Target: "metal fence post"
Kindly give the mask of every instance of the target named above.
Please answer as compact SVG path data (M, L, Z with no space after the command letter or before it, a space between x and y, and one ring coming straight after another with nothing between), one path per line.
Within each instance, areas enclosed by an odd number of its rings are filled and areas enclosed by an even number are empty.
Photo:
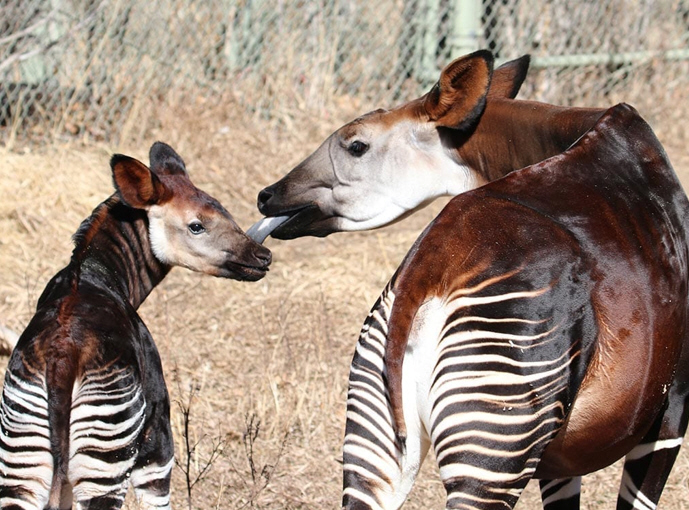
M460 56L477 50L479 42L481 26L482 0L457 0L453 13L453 17L451 27L451 35L449 39L450 52L451 58L456 58Z
M32 49L33 55L20 62L19 67L21 76L19 81L33 84L42 83L53 75L49 70L50 64L46 55L46 50L63 36L66 31L65 23L66 19L67 6L65 0L51 0L50 4L50 11L47 10L48 5L42 5L41 15L43 19L43 23L35 28L33 32L35 39L35 45ZM56 50L53 50L53 58L56 54Z
M426 13L423 20L423 50L421 58L421 81L425 84L434 82L437 78L438 69L437 68L436 56L438 49L440 33L439 32L440 8L440 0L426 0L425 5L425 9L421 10Z

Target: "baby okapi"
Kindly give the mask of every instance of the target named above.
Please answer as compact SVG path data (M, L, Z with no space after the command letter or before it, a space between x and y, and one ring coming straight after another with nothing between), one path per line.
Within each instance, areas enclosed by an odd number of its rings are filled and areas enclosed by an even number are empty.
M124 155L114 155L111 164L116 193L99 205L74 235L75 248L69 265L51 279L38 301L36 314L21 336L8 364L0 409L0 509L70 509L74 498L77 509L120 509L130 481L142 508L169 508L170 471L173 464L173 445L169 419L169 400L158 352L149 332L135 310L175 264L214 276L251 281L263 278L271 261L271 251L249 239L219 202L191 184L183 161L169 145L158 142L150 150L150 169L140 162Z

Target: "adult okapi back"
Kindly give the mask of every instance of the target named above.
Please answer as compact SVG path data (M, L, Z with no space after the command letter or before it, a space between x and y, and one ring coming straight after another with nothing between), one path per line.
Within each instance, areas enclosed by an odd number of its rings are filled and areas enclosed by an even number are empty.
M169 418L169 400L159 356L152 337L135 310L175 264L218 277L252 281L263 277L271 260L270 251L249 239L220 204L190 182L183 160L168 145L155 143L150 152L151 168L127 156L115 155L110 162L117 192L97 207L74 235L75 246L70 263L52 278L39 298L36 313L19 339L9 361L0 406L0 509L14 510L71 508L74 500L77 509L120 509L130 482L142 508L169 508L170 473L173 462L173 446Z

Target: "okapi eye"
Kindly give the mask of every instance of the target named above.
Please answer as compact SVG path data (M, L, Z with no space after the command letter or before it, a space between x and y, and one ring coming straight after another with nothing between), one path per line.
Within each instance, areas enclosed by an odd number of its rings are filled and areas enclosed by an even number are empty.
M188 225L189 231L193 234L197 235L202 233L206 231L204 227L200 222L196 221L194 222L193 222Z
M356 140L349 145L347 149L349 153L353 156L358 157L362 156L367 151L369 147L366 143Z

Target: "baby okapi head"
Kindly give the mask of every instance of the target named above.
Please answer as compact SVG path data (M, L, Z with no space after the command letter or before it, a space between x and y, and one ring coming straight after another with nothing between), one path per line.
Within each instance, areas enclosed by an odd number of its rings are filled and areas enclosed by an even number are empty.
M123 202L133 208L146 210L149 220L149 234L153 252L160 261L171 266L180 266L213 276L252 281L258 280L264 276L271 261L271 251L250 239L237 225L228 211L215 199L192 184L182 159L171 147L161 142L156 142L150 149L150 168L134 158L118 154L114 155L111 160L114 184Z

